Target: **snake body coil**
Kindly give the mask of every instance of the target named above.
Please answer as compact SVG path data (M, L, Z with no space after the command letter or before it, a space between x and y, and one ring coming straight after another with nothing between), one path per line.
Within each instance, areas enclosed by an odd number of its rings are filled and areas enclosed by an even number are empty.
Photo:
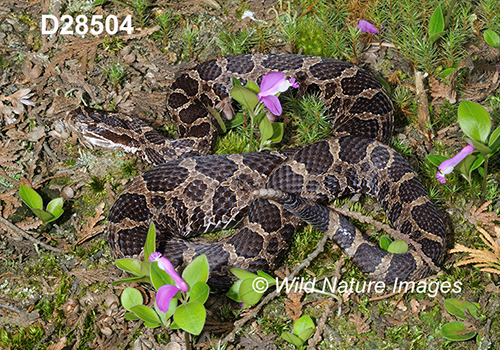
M178 76L167 94L167 106L181 137L174 140L167 139L137 119L89 109L82 109L68 116L68 122L87 144L136 152L157 165L134 180L117 199L109 213L108 238L116 257L136 256L142 251L150 221L156 224L158 248L174 265L185 265L199 254L206 253L211 267L211 284L223 288L230 284L229 267L239 267L253 271L274 269L288 247L292 236L303 220L328 233L369 277L386 281L415 279L430 273L429 259L436 264L442 259L445 236L444 225L415 172L403 157L386 145L392 133L392 103L380 83L372 76L358 67L332 59L308 56L255 54L221 58L200 64ZM208 155L216 134L215 122L205 108L229 100L232 76L243 82L251 80L259 83L262 76L273 71L281 71L299 81L300 93L317 92L328 107L335 137L300 148L279 151L224 155ZM385 252L369 241L347 220L324 206L335 198L352 193L364 193L376 199L384 208L391 224L414 242L407 253L395 255ZM187 239L206 232L237 227L236 233L213 242L200 239L192 241Z

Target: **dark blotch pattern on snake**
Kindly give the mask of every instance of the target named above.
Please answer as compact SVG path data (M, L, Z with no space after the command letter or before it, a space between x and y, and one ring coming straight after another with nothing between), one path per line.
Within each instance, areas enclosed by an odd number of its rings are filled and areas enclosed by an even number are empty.
M150 222L156 224L158 249L176 266L184 266L199 254L205 253L209 260L211 271L210 285L225 289L230 283L230 267L257 270L272 271L286 252L295 231L305 220L327 233L370 278L386 281L416 279L430 273L429 260L438 265L443 256L446 228L413 169L403 157L386 145L392 134L392 104L385 90L373 76L356 66L332 59L308 56L256 54L221 58L200 64L176 76L166 97L169 112L178 129L180 139L168 140L140 120L101 111L82 109L69 115L67 121L86 144L135 152L157 166L138 177L123 191L110 210L109 217L108 238L116 257L136 256L141 253ZM215 122L205 107L229 102L232 78L260 83L262 76L273 71L283 71L287 77L294 77L300 84L299 92L317 91L328 107L334 132L331 138L299 148L278 151L227 155L208 155L216 135ZM350 222L324 205L335 198L354 193L362 193L374 198L383 206L392 225L413 241L407 253L394 255L384 251L364 237ZM211 242L203 239L189 240L197 235L227 228L238 229L231 236Z

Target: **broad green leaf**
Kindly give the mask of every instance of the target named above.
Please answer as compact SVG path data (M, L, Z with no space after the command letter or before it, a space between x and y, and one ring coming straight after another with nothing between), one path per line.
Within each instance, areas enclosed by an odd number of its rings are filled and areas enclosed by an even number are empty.
M47 205L46 211L51 214L55 217L56 215L53 213L58 209L62 209L63 204L63 200L60 196L59 198L56 198L50 201Z
M174 314L174 320L177 325L185 331L194 335L199 335L204 327L206 316L206 311L204 306L200 303L196 301L192 301L185 304L178 306Z
M446 324L442 326L441 331L444 338L455 341L463 341L471 339L476 336L477 332L473 330L468 330L462 322L458 321L454 321Z
M173 279L169 276L167 272L164 271L158 267L158 263L155 261L151 263L150 268L150 272L151 282L154 288L157 290L164 285L176 285Z
M494 143L499 139L500 135L500 126L498 126L493 132L490 137L488 145L490 146L490 149Z
M444 70L440 73L440 75L443 79L444 78L450 75L456 71L456 68L448 68Z
M145 276L149 276L150 274L150 265L149 261L141 261L140 268L140 274Z
M54 217L52 214L48 213L41 209L35 208L31 208L32 212L38 217L45 223L48 223L49 221L53 221Z
M272 126L273 130L273 134L269 141L271 141L275 143L281 142L282 139L284 134L284 128L283 123L273 123Z
M234 88L234 86L238 86L242 87L242 85L240 81L235 77L233 75L232 80L232 84Z
M156 328L161 326L161 324L159 323L154 323L146 322L146 321L143 323L146 327L151 328Z
M470 302L461 300L454 298L444 300L444 305L447 311L451 314L461 319L465 319L467 317L464 310L468 310L473 317L477 319L478 317L478 307L474 304Z
M471 166L469 172L470 173L474 170L480 167L484 162L484 157L480 154L476 155L478 156L470 155L468 156L472 158L476 157L475 158L475 160Z
M455 167L454 170L457 171L463 175L469 180L470 179L470 175L472 171L472 167L475 162L478 156L470 154Z
M143 299L142 295L137 289L129 287L128 287L123 290L123 291L120 298L122 304L127 311L132 311L132 308L136 306L144 304L143 303ZM140 317L140 316L136 314L136 315Z
M299 335L299 336L303 341L308 340L309 336L305 339L300 336L303 332L309 329L311 329L311 335L314 330L315 326L314 323L310 317L306 315L305 315L301 317L294 323L293 330L294 334Z
M241 302L241 300L239 297L239 291L241 284L243 281L244 280L240 279L234 283L226 294L226 296L233 300L237 302Z
M283 332L281 335L282 338L286 341L294 345L298 348L300 348L304 343L304 341L297 336L288 332Z
M161 321L159 317L153 309L147 306L143 305L137 305L132 307L129 311L131 311L144 321L153 324L161 324Z
M480 152L482 154L487 154L491 153L492 150L484 144L475 140L471 139L468 139L473 145L476 151Z
M50 214L54 217L48 220L47 219L47 223L57 220L64 212L65 211L61 208L56 208L52 214Z
M240 279L243 280L250 278L255 278L259 276L255 274L240 268L231 268L230 271L236 276Z
M388 246L387 251L390 253L398 254L405 253L408 251L408 244L404 241L400 239L393 242Z
M134 314L129 312L128 312L124 314L124 318L128 320L135 321L140 319Z
M379 245L383 250L387 251L387 250L389 246L393 241L389 237L385 236L381 236L379 240Z
M239 297L245 304L249 305L253 305L257 303L262 297L265 290L260 290L261 284L257 286L259 291L254 290L254 282L260 278L250 278L243 280L240 286Z
M441 36L443 31L445 26L444 19L441 7L439 4L438 6L435 10L429 22L428 29L429 36L429 40L432 44L433 43ZM438 36L438 34L441 34L441 35Z
M258 270L257 273L257 275L264 278L268 280L270 286L271 285L275 285L277 280L268 274L260 270Z
M246 85L245 88L256 94L260 93L260 89L258 85L254 82L253 81L249 81Z
M132 282L141 283L151 283L150 278L147 276L139 276L135 277L130 277L117 280L111 283L114 286L124 283L134 283Z
M118 268L135 275L138 276L142 276L141 271L141 261L136 259L126 258L122 259L116 259L115 262Z
M227 129L226 130L226 126L219 112L210 106L207 105L206 107L209 112L214 118L217 122L216 126L217 126L219 132L222 134L226 133Z
M450 158L445 156L439 155L427 155L427 158L433 165L438 166L444 161L449 159Z
M273 135L273 129L272 125L267 117L263 117L265 118L262 118L259 124L259 130L261 134L261 144L265 141L269 140Z
M184 270L182 274L182 278L188 285L191 289L197 282L207 282L209 274L209 264L205 254L202 254L193 260Z
M190 295L190 301L197 301L201 303L202 304L204 304L208 298L210 289L208 285L204 282L198 282L191 288Z
M486 109L478 104L468 101L462 101L458 110L458 119L460 126L465 134L472 139L486 144L491 128L491 123L489 115Z
M305 342L306 341L311 337L314 332L314 328L309 328L298 334L298 337Z
M144 248L144 251L145 261L149 261L149 257L152 253L156 251L156 240L155 242L156 236L156 232L154 222L151 222L150 226L149 227L147 236Z
M177 324L175 321L171 321L173 322L170 325L170 329L175 330L180 329L180 326L178 325Z
M19 195L23 202L31 209L38 209L42 210L43 208L43 201L40 195L34 190L26 186L22 185L20 185L19 191Z
M486 30L483 34L485 41L491 46L496 48L500 48L500 36L495 32L491 30Z
M234 118L228 122L230 128L234 128L238 126L243 124L245 122L245 118L243 113L236 113L234 116Z
M155 299L154 306L154 308L157 313L158 314L163 325L166 325L168 320L174 313L177 307L178 302L178 298L172 298L170 302L168 311L165 313L159 310Z
M258 102L258 99L255 93L251 92L251 91L240 86L236 85L232 89L230 93L233 98L242 105L250 110L254 110Z

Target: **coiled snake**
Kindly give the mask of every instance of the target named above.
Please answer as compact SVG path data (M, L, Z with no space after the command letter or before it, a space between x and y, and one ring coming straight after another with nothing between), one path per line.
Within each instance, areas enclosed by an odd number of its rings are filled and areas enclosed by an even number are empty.
M137 177L121 194L109 212L108 238L116 258L140 255L151 220L156 224L158 248L175 266L186 264L199 254L206 253L211 267L211 284L224 288L230 283L229 267L239 267L253 271L274 269L289 246L291 237L304 220L327 233L370 278L386 281L416 279L430 273L429 260L437 264L442 259L445 241L445 230L441 219L416 174L406 160L386 144L392 133L392 103L382 85L372 76L358 67L336 60L311 56L254 54L221 58L203 63L176 76L166 97L167 107L180 135L180 139L167 139L138 119L106 112L84 108L68 115L67 122L87 145L119 149L138 153L157 166ZM262 76L273 71L281 71L300 82L299 92L317 92L328 107L334 132L331 138L299 148L278 151L225 155L208 155L216 134L215 122L205 107L228 101L232 76L245 83L248 79L259 83ZM355 193L367 194L381 203L392 225L413 241L407 254L390 254L369 241L346 219L324 206L336 197ZM238 229L231 236L214 241L188 239L203 233L234 227Z

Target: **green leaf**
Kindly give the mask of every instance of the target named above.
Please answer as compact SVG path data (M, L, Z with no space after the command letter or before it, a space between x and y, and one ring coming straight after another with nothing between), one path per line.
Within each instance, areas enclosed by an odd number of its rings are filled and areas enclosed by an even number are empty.
M254 281L257 279L255 278L244 279L240 286L239 295L239 297L242 301L243 302L248 305L253 305L255 304L262 298L264 291L260 292L255 291L254 286Z
M267 117L265 117L260 120L259 125L259 130L261 134L261 144L266 141L270 139L273 135L273 129L272 125Z
M478 104L468 101L462 101L458 110L458 119L460 126L465 134L472 139L486 144L491 128L491 123L489 115L485 108Z
M229 128L234 128L238 126L243 124L245 120L244 114L242 113L236 113L234 116L234 118L232 120L228 121L229 125Z
M124 318L128 320L133 321L139 320L139 319L135 314L128 312L124 314Z
M444 161L449 159L450 158L445 156L439 155L427 155L427 158L433 165L438 166Z
M379 244L380 248L386 251L391 243L394 242L390 238L386 236L381 236L379 240Z
M304 343L304 341L297 336L288 332L283 332L281 335L282 338L286 341L294 345L298 348L300 348Z
M232 80L232 84L234 88L234 86L238 86L242 87L242 85L240 81L235 77L233 75Z
M169 276L167 272L164 271L158 267L158 263L155 261L151 263L150 270L151 278L151 282L154 288L157 290L164 285L176 285L173 279Z
M314 332L314 328L309 328L298 334L298 337L304 341L304 342L311 337Z
M34 190L26 186L22 185L20 185L19 191L19 195L23 202L31 209L38 209L42 210L43 208L43 201L40 195Z
M474 304L470 302L461 300L454 298L444 300L444 305L447 311L451 314L461 319L465 319L467 317L464 310L468 310L473 317L477 319L478 317L478 307Z
M239 291L241 284L243 281L244 280L240 279L234 283L226 294L226 296L233 300L237 302L242 302L240 298L239 297Z
M284 128L283 123L279 123L277 122L272 124L273 132L273 134L271 138L270 137L270 141L276 143L281 142L282 139L284 134Z
M144 321L149 323L152 324L156 324L161 325L161 321L159 317L153 309L147 306L143 305L137 305L132 307L129 311L131 311Z
M46 211L51 214L55 217L54 211L55 211L58 209L62 209L63 204L63 200L60 196L59 198L56 198L50 201L47 205Z
M136 277L130 277L117 280L111 283L114 286L124 283L134 283L132 282L141 283L151 283L150 278L147 276L140 276Z
M476 336L477 332L473 330L468 330L462 322L458 321L454 321L446 324L442 326L441 331L444 338L455 341L463 341L471 339Z
M408 251L408 244L404 241L400 239L393 242L388 246L387 251L390 253L398 254L405 253Z
M440 73L440 75L443 79L444 78L450 75L455 72L457 68L448 68L444 70Z
M489 154L492 150L484 144L475 140L471 139L468 139L473 145L476 151L480 152L482 154Z
M190 292L190 301L197 301L201 303L202 304L204 304L208 298L210 289L208 285L204 282L197 282L192 288Z
M294 323L293 330L294 334L298 335L303 341L306 341L309 337L314 331L315 327L314 323L310 317L306 315L305 315L301 317ZM311 330L310 331L309 335L305 338L301 337L300 335L306 331L309 330ZM306 335L305 333L304 336Z
M142 295L137 289L129 287L128 287L123 290L123 291L120 298L122 304L127 311L132 311L132 308L136 306L144 304L143 303L143 299ZM138 316L140 315L135 314Z
M209 112L214 118L217 122L216 126L217 126L219 132L222 134L226 133L227 129L226 130L226 126L219 112L210 106L207 105L206 107Z
M260 93L260 89L258 85L254 82L250 80L246 85L245 88L256 94Z
M54 216L50 219L45 222L48 223L54 221L60 217L64 212L65 211L61 208L55 208L54 212L50 215Z
M135 275L138 276L143 276L143 274L141 274L141 261L136 259L126 258L122 259L116 259L115 262L118 268Z
M232 89L230 93L233 98L243 106L253 111L258 103L258 99L255 93L251 92L251 91L240 86L236 85Z
M150 274L150 265L149 261L140 261L140 274L145 276L149 276Z
M156 232L154 222L151 222L150 226L149 227L147 236L144 248L144 251L145 261L149 261L149 257L152 253L156 251L156 240L155 242L156 236Z
M429 40L432 44L433 43L441 36L445 26L444 19L441 7L439 4L438 6L435 10L429 22L428 29L429 36Z
M491 46L496 48L500 48L500 36L495 32L491 30L486 30L483 34L485 41Z
M475 156L475 160L471 166L469 172L470 173L474 170L480 167L484 162L484 157L480 154L476 155L478 156L473 155L469 155L469 158L470 156L472 160Z
M180 326L178 325L177 324L174 320L170 325L170 329L175 330L180 329Z
M202 254L193 260L184 270L182 274L182 278L188 285L191 289L197 282L207 282L209 274L209 264L205 254Z
M231 268L230 271L236 276L240 279L243 280L250 278L255 278L259 276L255 274L240 268Z
M200 303L196 301L191 301L186 304L180 305L176 310L174 314L174 320L177 324L181 328L185 331L194 335L199 335L204 327L206 316L206 311L204 306Z
M469 180L470 179L470 175L472 171L472 167L476 160L477 156L475 155L470 154L455 167L454 170L457 171L463 175Z
M172 298L170 302L168 311L165 313L160 310L158 308L156 300L155 299L154 305L154 309L159 316L160 319L163 325L166 325L168 320L174 313L177 307L178 299L176 298Z
M499 139L500 135L500 127L499 125L493 132L490 137L488 145L492 148L492 145Z
M48 213L43 210L36 208L31 208L32 212L38 217L45 223L47 223L51 221L53 221L54 217L53 215Z
M161 326L162 325L158 323L154 323L146 322L146 321L143 323L146 327L151 328L156 328Z

